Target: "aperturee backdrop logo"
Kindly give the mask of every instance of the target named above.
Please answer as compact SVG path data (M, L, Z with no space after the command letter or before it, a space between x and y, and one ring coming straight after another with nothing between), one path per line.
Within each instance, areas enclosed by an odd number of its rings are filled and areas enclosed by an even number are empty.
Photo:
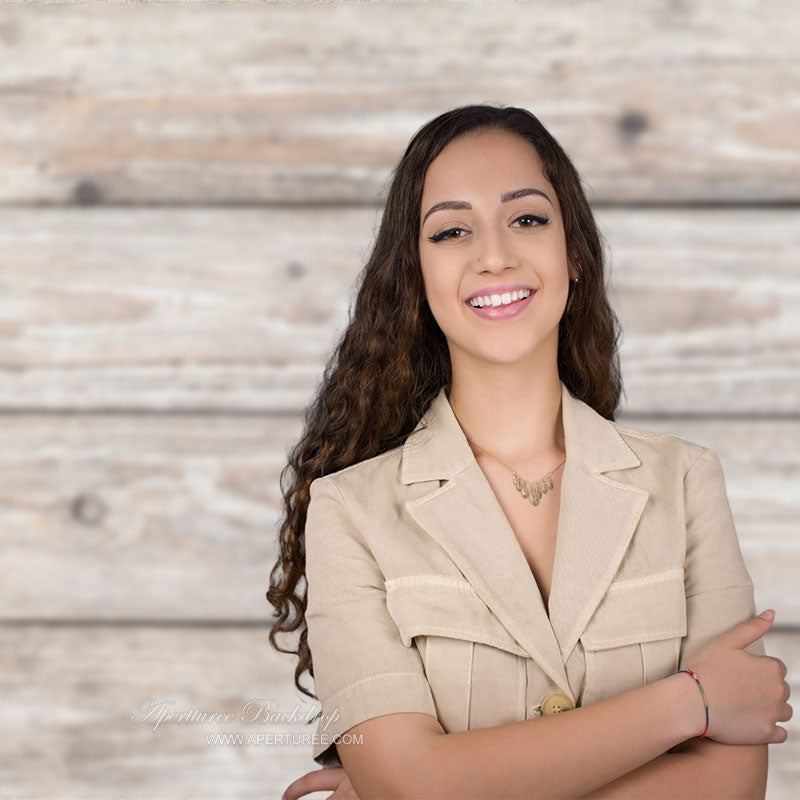
M230 725L238 722L243 725L275 725L280 726L301 724L310 725L313 719L318 725L316 732L291 732L205 733L206 745L252 744L271 745L327 745L342 741L361 743L363 737L339 736L328 728L335 728L340 716L338 709L319 715L320 705L303 708L297 703L290 711L280 711L277 699L253 699L248 701L237 711L210 711L197 708L177 709L175 700L158 700L148 697L142 699L138 706L139 716L133 714L129 717L132 723L142 725L154 733L165 725Z

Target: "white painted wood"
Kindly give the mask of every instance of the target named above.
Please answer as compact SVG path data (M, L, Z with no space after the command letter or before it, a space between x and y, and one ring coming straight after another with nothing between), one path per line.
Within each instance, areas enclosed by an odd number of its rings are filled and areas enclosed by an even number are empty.
M414 3L6 3L0 12L0 37L5 55L0 70L0 203L58 203L357 202L371 204L416 129L446 109L473 103L495 102L529 108L553 132L583 175L593 200L616 202L716 202L797 201L800 196L800 120L796 102L800 71L795 49L800 33L800 11L793 0L772 0L767 11L756 0L649 3Z
M0 619L68 619L209 621L267 620L273 611L265 596L276 554L277 524L283 510L278 481L289 448L300 436L302 420L299 416L133 416L92 414L84 415L19 415L0 429ZM800 423L747 420L668 421L638 417L624 424L673 433L713 448L721 458L744 553L756 587L759 605L776 607L778 625L800 625L800 603L795 587L800 565L797 546L800 497L796 491L800 469Z
M346 323L360 272L368 257L382 209L300 209L6 209L0 213L0 409L175 410L255 411L299 409L307 402ZM596 218L607 244L611 298L623 326L621 353L628 410L639 413L794 414L800 404L800 212L786 209L735 210L711 209L640 210L600 209Z
M296 689L293 680L296 659L271 649L263 628L168 627L104 625L34 625L0 628L0 663L4 735L0 744L0 784L3 797L126 798L133 800L176 798L278 799L290 781L317 767L311 756L314 726L302 721L315 715L319 704ZM243 735L244 739L213 739L217 736ZM329 796L331 792L310 794L312 800ZM159 714L171 714L173 719L159 722ZM306 673L303 685L314 685ZM193 710L195 722L186 721Z
M301 722L244 723L246 705L253 699L273 699L270 708L279 714L298 707L295 718L314 713L319 705L299 692L293 684L294 659L269 649L264 632L257 628L236 629L129 626L65 626L30 625L23 628L0 628L0 672L3 682L3 736L0 742L0 784L6 797L80 797L89 800L121 796L133 800L180 797L277 800L287 785L305 772L318 769L305 738L316 729ZM800 758L795 716L782 726L790 733L787 742L770 745L767 800L793 798ZM174 712L228 712L229 722L164 723L153 730L142 721L147 715L138 706L146 697ZM794 634L769 632L763 637L767 654L781 659L788 665L800 663L800 639ZM206 733L264 733L264 744L206 745ZM786 675L795 698L800 688L796 671ZM330 797L327 791L306 796L314 800ZM284 734L283 742L265 736Z
M188 3L10 3L0 7L0 483L0 704L5 734L0 745L0 794L17 797L273 797L313 764L310 745L206 746L201 736L225 727L173 725L151 734L129 720L143 697L175 699L177 708L233 711L254 697L276 698L283 709L305 700L291 684L296 660L269 648L266 592L280 510L279 473L333 344L344 328L358 273L369 253L388 177L416 128L447 108L489 101L527 107L547 125L574 161L608 242L612 300L621 317L625 423L675 433L713 448L722 460L742 548L756 587L757 606L778 611L766 651L785 660L793 690L800 657L798 571L800 408L800 165L798 97L800 10L794 0L689 3L655 0L649 3ZM771 746L768 800L793 799L798 781L792 719L788 743ZM269 726L269 732L297 733L294 725Z

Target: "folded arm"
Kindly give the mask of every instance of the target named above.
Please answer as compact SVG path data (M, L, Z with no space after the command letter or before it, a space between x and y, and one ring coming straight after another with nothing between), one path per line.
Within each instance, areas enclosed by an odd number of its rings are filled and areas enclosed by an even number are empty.
M742 555L728 498L722 466L716 454L707 447L687 470L684 480L687 546L685 564L687 615L687 634L680 647L680 669L690 666L694 657L710 639L755 615L753 584ZM666 800L677 798L763 799L766 791L768 760L768 745L727 745L711 739L692 738L642 766L584 796L586 800L619 800L643 797ZM751 655L765 656L764 640L760 639L745 648ZM710 714L714 713L713 698L710 698Z
M643 797L653 800L747 800L765 800L768 766L768 748L767 744L747 746L722 744L714 740L697 738L681 744L637 769L583 796L580 800L639 800Z

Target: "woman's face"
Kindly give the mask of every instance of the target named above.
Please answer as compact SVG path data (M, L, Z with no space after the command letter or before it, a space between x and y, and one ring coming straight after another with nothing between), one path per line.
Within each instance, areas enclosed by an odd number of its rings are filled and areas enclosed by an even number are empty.
M505 130L468 135L450 142L428 167L422 197L419 248L423 280L430 310L447 339L453 360L464 355L495 362L512 363L551 351L553 358L557 354L558 326L566 304L570 277L563 226L558 199L552 185L545 178L536 149L524 139ZM518 285L530 289L530 297L506 307L496 305L477 313L467 302L468 298L490 296L492 304L514 298L505 293ZM505 195L532 188L538 191L503 199ZM433 209L441 203L458 203L459 207Z

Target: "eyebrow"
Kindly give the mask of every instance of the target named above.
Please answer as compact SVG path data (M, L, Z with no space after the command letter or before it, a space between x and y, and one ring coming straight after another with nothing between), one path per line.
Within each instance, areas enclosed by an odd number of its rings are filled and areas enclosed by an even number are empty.
M544 197L553 205L549 197L544 191L531 187L527 187L510 191L503 194L499 197L501 202L506 202L526 196L533 195L539 195ZM464 201L456 201L450 200L437 203L430 208L426 213L422 221L422 225L431 214L437 211L446 209L463 210L468 210L472 208L471 203Z

